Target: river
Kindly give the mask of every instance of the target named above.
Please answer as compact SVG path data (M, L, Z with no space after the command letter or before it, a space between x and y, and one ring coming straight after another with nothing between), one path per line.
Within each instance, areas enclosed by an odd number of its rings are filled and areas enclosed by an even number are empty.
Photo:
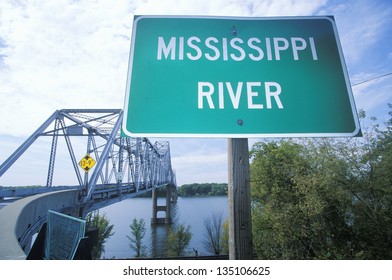
M131 231L129 226L134 218L140 219L144 219L147 231L142 243L146 246L148 257L154 256L158 257L163 253L159 250L163 250L161 246L165 242L167 234L167 228L165 225L151 226L150 223L152 215L152 202L151 198L131 198L103 208L99 210L100 214L105 214L106 216L114 226L113 230L114 234L105 244L105 253L100 257L108 259L121 259L135 257L135 251L130 248L127 236L131 236ZM189 247L188 254L194 254L193 248L197 250L199 255L208 255L203 245L203 241L204 227L203 220L209 218L215 214L222 214L225 221L228 211L228 200L226 196L214 196L210 197L179 197L177 203L173 205L172 211L173 215L174 225L180 223L186 226L191 225L192 238ZM164 198L158 198L158 205L164 204ZM164 213L159 212L157 217L164 217Z

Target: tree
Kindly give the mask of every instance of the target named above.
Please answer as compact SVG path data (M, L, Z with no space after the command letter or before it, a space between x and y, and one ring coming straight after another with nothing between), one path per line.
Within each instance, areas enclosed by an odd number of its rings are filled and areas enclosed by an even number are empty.
M349 189L354 197L352 212L355 218L353 225L355 236L356 252L357 258L374 259L392 259L392 171L392 104L388 104L389 108L389 120L383 124L377 124L375 118L371 118L370 129L370 133L364 134L364 147L360 157L360 161L362 168L359 173L360 180L356 187Z
M227 195L227 184L225 183L205 183L201 184L195 183L193 184L186 184L181 186L178 190L179 197L180 196L186 197L191 196L201 196L222 195Z
M340 140L329 141L328 150L337 157L341 158L346 164L345 171L345 176L340 176L337 181L341 186L350 202L346 213L349 217L348 222L351 232L350 241L350 249L351 255L345 257L360 259L392 259L392 225L391 221L392 207L392 189L391 191L392 179L391 171L392 165L392 117L391 104L388 104L390 110L389 114L390 118L385 124L378 123L376 117L366 118L365 111L360 111L363 131L363 137Z
M131 243L130 242L130 247L136 251L136 253L135 257L139 258L140 257L145 255L145 246L143 246L142 241L144 237L146 232L146 228L144 219L139 219L138 221L135 217L130 225L131 231L132 236L127 236Z
M87 216L86 219L87 226L94 227L98 228L98 243L97 245L93 247L91 254L93 259L100 259L101 256L105 249L105 244L108 239L114 234L113 229L113 225L109 225L109 221L104 213L101 217L98 211L93 214L91 211Z
M212 183L211 195L227 195L228 189L228 187L226 183L214 183L213 185Z
M206 250L211 253L216 255L220 255L222 252L224 247L223 232L223 213L218 214L214 213L210 218L206 219L203 220L204 224L204 237L205 239L203 243Z
M253 236L254 249L259 258L270 259L392 259L392 253L392 109L389 121L383 125L377 124L375 118L370 118L370 125L362 125L364 137L346 138L333 138L281 140L254 144L251 153L251 181ZM360 114L363 124L365 121L365 113L361 110Z
M308 259L341 258L351 253L350 242L352 233L349 218L351 200L347 194L343 184L340 180L347 177L347 165L346 161L332 153L330 149L325 147L323 140L319 143L308 140L302 145L293 141L282 140L279 142L263 143L255 146L252 152L251 179L251 189L253 200L253 209L254 249L260 258L277 259Z
M178 226L173 229L169 231L168 238L168 252L169 256L181 256L185 254L185 250L189 247L190 241L192 237L191 228L189 225L186 228L184 224L179 224Z

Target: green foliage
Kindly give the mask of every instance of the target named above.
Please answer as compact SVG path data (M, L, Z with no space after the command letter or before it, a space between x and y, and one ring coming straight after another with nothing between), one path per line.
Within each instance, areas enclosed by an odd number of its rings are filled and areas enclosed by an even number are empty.
M87 226L94 227L98 228L99 231L98 244L92 248L92 258L95 259L100 259L101 256L105 249L104 245L105 245L106 241L114 234L113 229L113 225L108 224L110 222L107 218L105 214L101 216L98 212L91 212L87 215L86 220Z
M383 126L376 124L375 119L371 117L371 123L367 125L362 138L283 140L276 142L256 143L251 152L251 188L254 250L259 258L268 259L392 259L392 253L392 114L389 121ZM360 116L365 117L364 111Z
M186 184L181 186L178 190L179 197L180 196L186 197L193 196L208 196L223 195L227 195L227 184L223 183L205 183L201 184L195 183L193 184Z
M229 254L229 219L226 219L224 223L223 224L222 244L223 245L222 250L222 254Z
M145 248L142 243L142 239L143 239L146 233L146 228L144 219L139 219L138 221L135 217L130 225L131 231L131 236L126 235L130 242L130 247L136 251L136 253L135 257L142 257L146 255Z
M185 254L185 252L189 245L192 237L191 228L189 225L186 228L184 224L179 224L178 226L173 229L169 231L167 242L168 251L168 255L173 257L177 256L181 256Z

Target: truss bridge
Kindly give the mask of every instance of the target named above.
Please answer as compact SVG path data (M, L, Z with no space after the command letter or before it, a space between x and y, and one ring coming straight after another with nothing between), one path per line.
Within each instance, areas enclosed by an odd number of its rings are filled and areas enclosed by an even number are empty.
M176 201L177 192L176 185L176 177L171 165L170 146L168 141L157 141L153 144L148 138L129 138L122 134L121 130L123 111L119 109L65 109L56 111L18 148L0 165L0 179L9 172L13 172L12 167L24 153L33 148L36 141L44 139L44 147L48 148L47 166L44 171L45 184L41 187L21 188L4 187L0 188L0 202L15 201L0 210L0 223L9 225L0 232L0 241L5 245L6 240L12 240L7 245L8 253L3 250L0 259L5 258L17 259L27 253L31 238L45 221L47 210L54 210L74 216L84 218L87 213L118 201L152 191L153 208L152 223L171 223L170 210L170 204ZM157 196L155 191L159 188L164 188L166 192L166 206L157 206ZM157 218L157 211L166 211L166 218ZM65 184L61 183L65 177L69 183Z

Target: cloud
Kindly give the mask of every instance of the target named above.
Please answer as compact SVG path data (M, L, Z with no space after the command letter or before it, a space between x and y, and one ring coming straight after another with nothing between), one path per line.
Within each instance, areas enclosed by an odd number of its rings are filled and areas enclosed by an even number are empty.
M191 138L175 138L173 139L165 139L170 141L171 156L173 169L176 171L177 183L181 185L189 183L216 182L227 182L227 139ZM155 141L157 139L149 139Z
M376 116L381 120L387 119L387 108L386 103L392 102L391 91L391 77L382 78L369 81L368 79L382 75L391 71L390 47L392 44L392 39L390 35L392 23L392 6L386 1L349 0L347 1L329 1L328 6L320 10L318 14L329 14L334 15L351 83L353 85L353 92L356 104L358 109L364 109L368 114L366 115ZM356 84L363 81L368 81L362 84L356 86Z
M377 116L380 121L386 121L388 117L388 110L387 103L392 103L392 97L391 93L392 91L391 76L379 77L382 76L378 73L360 73L352 76L353 92L357 105L357 109L364 109L368 116ZM360 82L368 81L364 83ZM356 85L357 83L361 84Z
M365 52L386 38L383 38L388 27L392 24L392 7L385 2L379 1L355 0L350 0L342 3L341 1L331 1L328 6L320 10L319 14L333 15L335 18L347 64L351 65L363 62ZM371 52L368 56L372 56Z
M115 5L102 1L95 2L89 1L69 3L65 1L41 1L39 2L27 2L24 6L13 4L8 4L7 11L1 19L1 38L7 44L2 49L4 66L0 70L0 103L7 109L0 112L1 119L13 120L1 124L0 133L15 135L24 135L29 134L43 121L43 116L48 116L57 109L66 108L121 108L123 103L127 68L127 60L129 49L130 24L131 20L130 8L125 1L120 1Z
M263 17L264 16L309 16L313 14L327 3L327 0L305 1L307 0L283 0L281 1L247 1L248 5L251 9L251 15Z
M181 185L189 183L216 182L227 182L227 153L211 154L201 154L195 155L184 155L177 157L172 157L172 165L176 172L177 181L178 185Z
M135 11L136 14L143 15L203 15L226 16L255 16L259 17L266 16L299 15L311 15L322 6L326 4L327 0L317 0L313 1L303 0L286 0L274 1L268 0L264 1L244 0L233 0L229 1L225 0L217 0L213 1L207 0L192 1L170 0L163 1L157 0L149 0L142 3Z
M133 14L182 14L244 16L260 16L310 14L325 4L325 0L311 1L255 1L245 0L192 1L170 0L164 1L150 0L130 1L124 0L116 1L116 5L106 1L73 1L61 0L55 1L45 0L43 1L26 1L22 2L2 1L0 23L0 93L0 102L4 109L0 113L0 134L27 136L48 116L57 109L66 108L121 108L124 100L128 58Z
M70 108L123 108L133 14L241 16L265 17L270 16L286 16L331 15L335 16L347 63L354 83L381 73L390 72L391 52L390 48L391 44L392 8L387 1L357 0L340 1L336 0L282 0L278 1L266 0L201 0L197 1L179 0L118 0L115 5L110 1L87 0L83 1L53 0L27 1L0 1L0 103L2 107L0 114L1 159L12 152L7 137L18 136L14 139L25 139L57 109ZM227 139L170 139L173 165L176 170L179 183L223 181L227 179ZM358 108L376 111L387 102L391 102L391 78L389 77L357 86L353 88ZM30 159L45 157L34 155ZM34 176L34 172L23 177ZM19 174L12 175L16 178Z

